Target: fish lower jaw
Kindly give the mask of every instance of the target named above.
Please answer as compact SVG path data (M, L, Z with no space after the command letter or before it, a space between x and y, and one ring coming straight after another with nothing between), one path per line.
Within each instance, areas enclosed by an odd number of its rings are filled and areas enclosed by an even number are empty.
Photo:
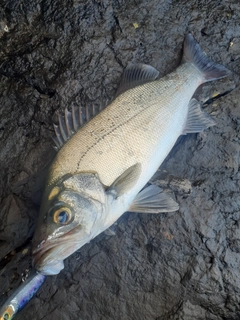
M90 240L90 236L83 231L81 227L76 227L66 234L61 236L61 237L50 240L46 240L41 247L38 248L33 251L33 263L36 270L40 273L44 275L51 275L58 274L64 267L64 263L63 261L73 253L80 248Z
M36 265L35 267L37 271L43 275L55 275L60 273L60 271L64 269L64 264L63 260L59 260L61 261L56 262L53 264L48 264L44 266L39 265L41 266Z
M33 264L36 270L40 273L44 275L51 275L58 274L64 267L64 265L63 260L52 259L48 259L52 256L58 256L54 254L54 247L49 247L51 248L43 248L43 250L39 250L33 253Z

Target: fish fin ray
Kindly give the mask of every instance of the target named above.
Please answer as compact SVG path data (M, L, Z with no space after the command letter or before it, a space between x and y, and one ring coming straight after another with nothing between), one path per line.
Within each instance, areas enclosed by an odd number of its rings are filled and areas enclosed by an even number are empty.
M54 143L53 147L57 152L61 147L61 143L60 145L59 141L57 137L52 137L52 139Z
M146 83L152 81L156 80L156 79L159 75L159 71L157 70L153 67L149 65L143 64L139 64L135 65L131 65L127 67L124 71L117 91L116 96L116 97L123 93L124 92L135 87Z
M55 141L55 146L59 149L61 148L64 143L64 141L61 134L59 126L54 124L54 129L56 136L57 137L53 137L54 143Z
M101 104L100 106L90 105L85 108L79 107L72 107L72 111L68 111L67 108L65 109L64 116L58 114L58 125L54 125L55 137L52 138L54 142L54 149L58 151L74 134L94 117L104 109L108 105Z
M110 236L116 236L116 232L110 228L109 228L105 230L104 233L105 235Z
M182 133L182 134L193 133L201 132L209 127L216 125L216 123L212 118L212 117L203 111L201 107L201 103L195 99L194 98L189 102L188 115L186 123L186 124Z
M163 190L159 187L155 185L150 185L142 190L135 198L130 207L128 211L132 212L145 213L154 213L171 212L179 210L179 206L170 196L163 192Z
M61 136L63 139L65 143L68 139L67 127L65 121L64 117L60 114L58 114L59 127Z
M225 67L210 60L202 50L200 46L196 41L191 34L188 34L185 39L184 46L184 50L183 61L193 63L199 70L203 75L203 82L211 81L225 77L232 73L231 72L231 71L226 68Z
M72 113L67 110L69 109L65 108L65 123L67 131L67 133L68 137L72 135L74 132L73 121L72 117Z
M136 183L140 175L141 171L141 165L140 163L136 163L136 164L130 167L121 174L113 183L109 188L108 191L108 193L113 193L118 197L129 191Z

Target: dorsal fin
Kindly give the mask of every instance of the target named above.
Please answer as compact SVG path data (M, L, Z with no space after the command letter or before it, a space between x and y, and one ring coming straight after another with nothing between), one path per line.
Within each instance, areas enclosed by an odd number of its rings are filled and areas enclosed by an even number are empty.
M131 65L126 68L123 73L116 95L116 97L123 93L124 92L137 86L140 85L144 84L148 82L156 80L156 79L159 75L159 71L157 70L153 67L149 65L143 64L139 64L135 65Z
M59 112L58 115L58 125L54 124L54 128L56 136L52 138L54 142L54 146L53 146L56 151L60 150L60 149L71 137L74 134L82 127L107 106L107 105L94 106L96 105L89 106L85 108L79 107L73 107L71 112L66 109L63 117Z

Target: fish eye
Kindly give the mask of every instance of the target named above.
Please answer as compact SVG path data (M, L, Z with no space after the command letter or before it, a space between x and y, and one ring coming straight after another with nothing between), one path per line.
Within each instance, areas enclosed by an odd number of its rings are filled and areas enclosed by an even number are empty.
M58 224L67 224L72 220L72 216L71 211L69 208L65 207L62 207L58 209L53 213L53 221Z

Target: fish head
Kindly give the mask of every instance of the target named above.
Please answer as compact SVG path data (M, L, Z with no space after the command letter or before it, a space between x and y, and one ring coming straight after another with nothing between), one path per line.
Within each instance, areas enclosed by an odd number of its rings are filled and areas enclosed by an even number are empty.
M36 230L33 239L33 262L37 271L45 275L58 274L64 267L63 260L92 239L94 236L95 225L101 226L105 208L106 198L105 190L99 179L97 174L93 173L80 173L78 174L65 176L55 183L47 186L44 193Z

